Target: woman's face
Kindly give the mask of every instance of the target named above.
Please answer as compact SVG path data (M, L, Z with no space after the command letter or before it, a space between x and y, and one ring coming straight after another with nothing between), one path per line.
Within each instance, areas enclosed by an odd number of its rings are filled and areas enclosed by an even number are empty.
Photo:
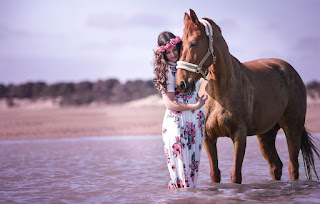
M175 62L177 62L179 58L178 53L178 51L175 45L174 47L170 49L165 51L166 58L170 61L177 63Z

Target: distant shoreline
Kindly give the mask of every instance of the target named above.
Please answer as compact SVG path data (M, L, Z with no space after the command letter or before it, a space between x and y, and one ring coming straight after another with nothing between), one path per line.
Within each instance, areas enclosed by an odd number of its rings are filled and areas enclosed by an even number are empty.
M0 100L0 140L42 139L67 138L110 136L130 136L161 135L162 122L165 110L165 107L159 95L155 95L145 98L119 105L94 104L75 107L60 107L47 101L38 101L34 102L26 101L22 101L18 102L19 106L14 108L6 108L4 102ZM306 123L306 127L312 133L320 133L320 104L316 103L308 104Z

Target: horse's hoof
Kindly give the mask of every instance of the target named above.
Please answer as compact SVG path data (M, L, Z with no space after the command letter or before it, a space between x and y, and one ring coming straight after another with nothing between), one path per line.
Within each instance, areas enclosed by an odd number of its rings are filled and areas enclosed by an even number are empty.
M220 183L221 180L220 177L211 177L211 180L216 183Z
M233 178L231 179L232 183L242 184L240 183L242 183L241 179L237 179Z
M219 169L218 171L216 171L213 175L212 171L210 174L211 180L216 183L220 183L221 179L221 174Z
M241 184L242 182L242 178L241 174L239 175L231 175L231 182L234 183Z

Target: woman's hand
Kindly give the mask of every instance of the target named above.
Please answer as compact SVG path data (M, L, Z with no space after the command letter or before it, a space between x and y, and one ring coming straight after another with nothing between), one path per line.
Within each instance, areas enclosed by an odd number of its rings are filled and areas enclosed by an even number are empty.
M192 104L179 102L175 100L174 99L175 93L173 92L163 92L162 95L164 102L165 105L167 109L177 111L196 110L202 107L205 103L208 98L208 96L206 95L202 95L197 102L198 103Z
M205 103L208 98L208 95L204 95L206 94L202 95L199 99L197 103L196 103L198 108L197 109L201 108Z

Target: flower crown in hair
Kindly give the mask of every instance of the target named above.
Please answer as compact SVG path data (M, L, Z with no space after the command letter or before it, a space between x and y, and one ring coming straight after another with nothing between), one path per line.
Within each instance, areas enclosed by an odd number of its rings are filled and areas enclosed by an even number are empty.
M171 38L169 43L167 45L163 46L161 46L157 45L157 49L156 52L165 52L163 51L168 50L175 46L177 43L181 42L181 40L179 36L178 36L174 38Z

